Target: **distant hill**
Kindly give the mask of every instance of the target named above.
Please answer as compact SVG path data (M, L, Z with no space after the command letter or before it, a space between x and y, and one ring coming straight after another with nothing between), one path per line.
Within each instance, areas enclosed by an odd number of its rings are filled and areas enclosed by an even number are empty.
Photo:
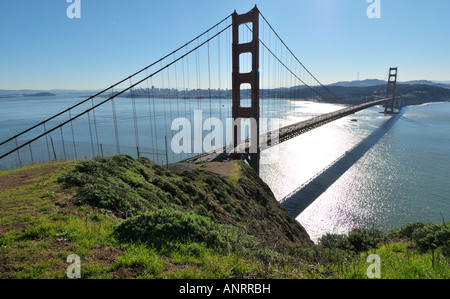
M425 80L415 80L411 81L402 82L403 84L416 85L418 84L423 85L427 85L439 87L446 88L450 89L450 85L449 83L437 82Z
M376 86L380 85L387 84L387 81L380 80L376 79L367 79L363 80L347 81L342 81L327 85L330 86L354 87L361 87ZM436 87L449 88L450 90L450 81L443 81L441 82L425 80L411 80L413 81L397 82L401 84L415 85L419 85L417 84L423 85L438 86Z
M396 95L401 97L406 105L418 105L430 102L450 101L450 89L441 87L421 84L411 84L399 83L397 86L397 91ZM333 86L329 86L328 89L337 95L340 99L339 103L348 104L356 104L375 99L377 95L382 97L386 88L386 84L376 86L356 87Z
M387 82L382 80L374 79L364 79L366 80L346 81L342 81L331 84L328 86L334 86L353 87L361 87L376 86L384 84L387 84Z
M15 97L20 96L24 96L43 93L62 94L75 94L84 93L91 94L98 92L98 90L65 90L61 89L43 90L33 90L29 89L13 90L4 90L0 89L0 96L11 96Z
M31 94L41 92L45 92L42 90L0 90L0 95L7 96L21 96L24 94Z
M27 97L34 97L49 96L56 96L55 94L48 92L38 92L40 93L29 94L25 94L22 96Z

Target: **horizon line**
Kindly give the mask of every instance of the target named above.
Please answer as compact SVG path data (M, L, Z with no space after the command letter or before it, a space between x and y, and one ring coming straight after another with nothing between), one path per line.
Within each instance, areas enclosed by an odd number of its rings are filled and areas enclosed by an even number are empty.
M73 88L58 88L42 89L28 88L12 89L0 88L0 91L24 92L25 91L59 91L82 92L86 92L103 90L105 88L85 88L81 89ZM397 83L404 83L420 81L424 81L439 84L450 85L450 80L437 80L419 79L414 80L400 81ZM352 83L368 81L372 80L377 81L387 82L388 81L374 78L368 78L366 79L357 80L343 81L337 81L333 83L325 84L323 86L328 86L339 83ZM282 88L288 88L297 87L303 85L295 85L297 86L285 87ZM169 88L174 89L183 90L183 88ZM200 88L200 90L208 90L208 88ZM192 88L188 90L197 90L197 88ZM162 88L156 87L159 89L170 89L168 88ZM211 88L211 90L217 90L218 88ZM222 90L226 90L229 88L220 88ZM316 86L315 84L311 86Z

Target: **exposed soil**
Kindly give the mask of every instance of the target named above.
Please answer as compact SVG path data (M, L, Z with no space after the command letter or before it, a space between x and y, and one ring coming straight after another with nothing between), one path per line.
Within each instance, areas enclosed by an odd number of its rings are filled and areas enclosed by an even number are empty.
M227 162L212 162L204 164L203 163L204 167L197 165L199 164L180 162L182 163L173 163L168 165L168 169L173 173L177 175L182 175L184 171L193 171L199 169L199 168L222 176L227 176L232 175L236 168L237 161L232 160Z
M40 165L36 167L32 167L15 171L3 176L0 176L0 190L5 190L10 188L14 188L40 182L35 179L37 179L50 174L57 169L61 167L61 163L52 163ZM42 181L44 179L39 179Z
M216 162L208 163L205 168L206 171L209 171L217 174L223 176L227 176L232 175L236 168L236 161L230 160L232 161L224 162Z
M198 168L196 164L190 163L185 163L182 162L178 163L173 163L168 165L169 170L173 173L177 175L181 175L184 171L193 171L197 169Z

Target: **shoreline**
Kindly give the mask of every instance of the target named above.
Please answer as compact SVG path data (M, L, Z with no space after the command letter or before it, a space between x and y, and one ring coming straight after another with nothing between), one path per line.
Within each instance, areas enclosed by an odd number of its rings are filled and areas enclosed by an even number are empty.
M418 107L423 106L423 107L435 104L437 104L450 103L450 100L446 101L429 102L425 103L416 105L407 105L404 107Z

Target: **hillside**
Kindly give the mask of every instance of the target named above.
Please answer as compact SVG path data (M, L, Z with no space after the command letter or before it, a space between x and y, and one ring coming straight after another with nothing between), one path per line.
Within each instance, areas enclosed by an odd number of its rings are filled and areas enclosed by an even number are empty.
M68 256L75 254L80 257L82 278L366 278L367 256L373 253L379 254L384 262L382 278L449 278L450 235L449 224L412 224L388 235L375 229L356 229L347 236L326 235L316 244L312 243L302 226L290 216L276 200L267 185L258 178L251 168L241 161L196 165L185 163L171 164L168 170L144 158L137 160L123 155L114 157L42 164L11 171L0 171L0 278L67 278Z
M401 97L403 100L405 105L418 105L430 102L441 102L450 101L450 89L430 85L410 84L397 84L397 89L396 96ZM377 86L351 87L337 86L330 86L329 90L336 94L340 99L337 103L357 105L358 104L375 99L372 95L374 94L383 96L387 85L379 85ZM317 98L317 101L321 102L323 101Z
M229 263L248 251L255 251L255 257L248 259L241 257L239 263L244 269L231 274L227 270L218 276L248 275L245 264L255 264L258 259L265 259L293 245L307 248L313 245L306 232L275 199L269 187L259 179L250 167L243 162L213 163L197 166L189 164L171 164L173 172L159 166L144 158L136 160L128 156L116 156L105 159L92 159L80 162L52 163L1 173L0 194L0 233L0 277L26 277L34 266L28 258L16 260L15 256L24 254L13 245L24 242L30 246L43 249L38 255L39 262L45 264L45 275L63 277L65 273L58 270L65 264L61 257L71 252L81 255L84 261L98 265L107 262L97 259L104 256L112 264L124 254L124 248L145 243L161 249L173 246L184 246L187 251L217 251L216 259L225 259L224 263ZM121 273L132 269L123 269L117 265L107 271L111 277L121 276L130 277L143 275L145 271L129 274ZM170 255L163 258L166 271L159 274L172 276L171 271L180 263ZM34 253L27 253L29 259ZM213 275L207 271L203 275Z
M377 79L364 79L366 80L346 81L340 81L329 85L329 86L333 86L352 87L364 87L373 86L386 85L387 83L387 81L385 81Z
M41 97L56 96L55 94L48 92L41 92L39 93L29 94L25 94L22 96L27 97Z
M318 102L355 105L370 101L385 95L386 84L376 85L370 84L377 82L372 80L360 81L357 86L352 86L352 82L344 83L336 83L342 85L330 85L325 87L339 98L337 99L330 95L330 93L322 87L315 86L314 90L320 94L325 95L330 99L320 98L317 94L311 91L307 88L303 86L297 86L289 88L261 90L265 98L292 99L312 100ZM446 88L442 87L423 84L412 84L398 83L397 86L396 96L402 98L405 105L418 105L431 102L441 102L450 101L450 88Z
M342 81L331 84L329 86L355 87L359 87L378 86L382 85L385 86L387 85L387 81L376 79L366 79L364 80L346 81ZM409 81L400 81L396 83L406 85L426 85L440 87L450 89L450 85L448 81L441 81L443 82L424 80L413 80Z

